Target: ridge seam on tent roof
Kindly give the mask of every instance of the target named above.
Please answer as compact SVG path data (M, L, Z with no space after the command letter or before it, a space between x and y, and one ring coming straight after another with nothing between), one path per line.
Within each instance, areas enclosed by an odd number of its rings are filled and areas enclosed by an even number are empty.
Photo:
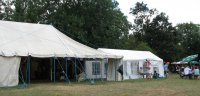
M69 50L70 52L76 56L76 54L75 53L70 50L72 49L70 49L66 46L65 45L63 41L57 33L59 31L55 30L57 31L55 32L57 36L61 42L64 47L65 48ZM53 27L52 25L51 27ZM66 55L67 55L67 54L66 53Z
M72 36L74 38L76 38L82 41L82 42L88 43L84 45L86 45L89 44L93 46L92 49L94 47L96 50L98 47L96 45L85 40L78 38L80 37L75 36L72 34L70 34L70 33L63 30L61 28L55 27L57 29L63 33L63 32L66 33L65 36L66 34ZM54 27L54 26L53 25L53 27ZM72 37L70 37L70 38L71 38ZM84 44L85 43L83 43L83 44ZM89 46L90 45L88 45L88 46Z

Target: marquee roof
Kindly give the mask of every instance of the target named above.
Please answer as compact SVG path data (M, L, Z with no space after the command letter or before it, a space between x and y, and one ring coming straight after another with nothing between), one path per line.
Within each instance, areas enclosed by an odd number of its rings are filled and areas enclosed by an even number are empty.
M0 55L5 56L26 56L30 55L34 57L68 57L89 58L122 58L122 56L114 55L107 53L102 52L82 44L76 41L65 35L51 25L38 24L26 23L7 21L1 21L0 19Z

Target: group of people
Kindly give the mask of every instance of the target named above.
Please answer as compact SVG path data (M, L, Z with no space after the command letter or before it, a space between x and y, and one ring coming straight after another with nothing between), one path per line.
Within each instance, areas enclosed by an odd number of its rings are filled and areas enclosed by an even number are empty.
M199 72L199 67L197 66L188 66L184 67L181 67L180 70L180 77L183 78L187 78L192 79L195 78L193 79L198 79L200 73Z
M198 79L200 74L200 70L199 69L200 67L198 66L193 66L195 65L191 66L187 65L188 66L182 66L182 67L177 65L176 68L177 66L176 70L177 69L179 73L181 78L192 79ZM168 62L167 61L164 65L164 77L168 78L166 77L168 77L168 71L169 71L168 67L170 63Z
M186 65L188 66L182 66L182 67L178 65L176 66L181 78L192 79L198 79L200 74L200 70L199 69L200 67L198 66L192 66ZM168 69L170 62L165 62L164 65L164 77L167 78L168 76L169 69ZM159 76L159 74L155 71L154 70L153 78L157 79Z

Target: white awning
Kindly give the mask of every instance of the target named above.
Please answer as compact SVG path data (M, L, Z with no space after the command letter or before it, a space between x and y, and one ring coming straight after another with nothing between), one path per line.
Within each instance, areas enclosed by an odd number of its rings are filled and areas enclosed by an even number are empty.
M141 51L131 50L127 50L113 49L99 48L98 50L102 51L103 52L109 53L110 54L119 55L123 56L123 60L146 60L146 59L150 60L154 60L163 61L163 60L154 54L149 51Z

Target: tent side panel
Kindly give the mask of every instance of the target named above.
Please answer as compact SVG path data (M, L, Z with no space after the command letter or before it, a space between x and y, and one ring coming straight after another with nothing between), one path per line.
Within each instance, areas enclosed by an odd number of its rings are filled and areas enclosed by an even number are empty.
M123 80L123 76L117 71L121 65L123 65L123 60L121 59L117 59L117 70L116 69L117 73L117 81L122 81Z
M158 61L159 63L159 68L160 70L159 71L160 77L164 77L164 66L163 61Z
M108 75L107 80L110 81L121 81L122 80L122 76L121 75L117 70L122 63L122 59L109 59L108 62L108 72L107 70L108 74L107 72Z
M127 60L125 61L124 62L124 77L123 75L124 79L125 80L132 79L136 79L141 78L141 75L139 73L139 68L143 65L143 61L141 60L142 61L136 60Z
M108 73L107 80L110 81L114 81L115 79L115 70L114 61L111 59L109 59L108 62L108 69L107 73L108 71L107 75Z
M163 65L163 61L159 61L156 60L152 61L151 62L151 73L153 74L155 70L157 73L159 73L159 77L164 77L164 70Z
M18 72L20 64L21 58L19 57L4 57L0 56L0 66L1 64L0 71L0 78L1 76L0 81L0 87L7 87L14 86L18 85L19 80L18 77Z

